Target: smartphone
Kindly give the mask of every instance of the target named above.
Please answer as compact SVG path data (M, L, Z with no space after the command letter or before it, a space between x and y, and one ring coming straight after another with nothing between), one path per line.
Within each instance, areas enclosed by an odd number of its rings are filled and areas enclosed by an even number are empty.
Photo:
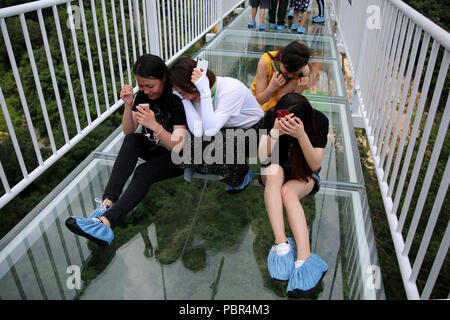
M208 65L208 61L204 59L200 58L197 58L197 64L196 68L205 76L206 76Z
M286 110L277 110L277 118L280 119L289 114L290 114L289 110L285 109Z
M149 104L147 103L142 103L138 105L140 107L149 109Z

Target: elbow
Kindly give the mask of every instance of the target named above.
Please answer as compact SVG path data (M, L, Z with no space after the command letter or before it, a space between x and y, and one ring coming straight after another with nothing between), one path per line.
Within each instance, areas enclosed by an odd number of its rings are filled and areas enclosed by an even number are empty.
M122 130L124 134L124 135L128 135L134 133L135 131L135 130L133 131L128 128L123 128Z
M192 133L194 136L198 138L203 136L203 133L201 129L199 130L193 130Z
M267 100L262 98L261 96L257 95L255 97L258 103L261 105L267 102Z
M216 135L220 130L219 128L210 128L205 130L205 135L211 137Z
M317 164L310 165L310 169L313 171L318 171L321 167L321 163L317 163Z
M262 154L263 153L258 152L258 159L260 163L265 163L265 161L266 161L268 157L267 156Z

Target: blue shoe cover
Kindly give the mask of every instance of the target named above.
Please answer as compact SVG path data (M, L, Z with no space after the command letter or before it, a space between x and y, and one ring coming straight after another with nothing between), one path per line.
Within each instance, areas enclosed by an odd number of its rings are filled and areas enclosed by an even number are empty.
M279 25L277 26L277 30L283 31L282 30L286 29L287 26L285 25Z
M255 20L251 20L250 22L249 20L248 27L248 28L252 28L256 27L256 21Z
M290 10L288 14L288 19L291 20L292 20L294 15L294 11L292 10Z
M300 298L305 296L311 292L320 282L327 271L328 267L327 263L323 260L316 254L313 253L300 267L295 269L292 274L287 287L286 291L289 297L296 298Z
M265 31L266 30L266 26L263 24L259 24L258 29L260 31Z
M298 24L292 24L290 30L293 31L297 30L298 28Z
M304 27L299 27L297 30L298 33L300 34L304 34L306 30L305 29Z
M278 255L275 251L276 245L273 245L269 253L267 261L269 273L271 277L277 280L288 281L291 277L291 275L295 268L295 261L297 254L297 249L294 241L292 238L288 238L288 242L290 246L290 249L288 253L284 255Z
M277 27L278 26L274 23L269 23L269 28L272 29L276 29Z
M249 169L241 185L234 187L227 185L226 186L225 191L232 194L237 193L242 191L250 184L254 177L254 173L250 166Z
M316 16L312 18L312 22L319 23L324 23L325 21L325 17L322 17Z
M112 241L114 237L114 234L111 228L105 225L104 223L88 218L74 216L67 219L65 222L66 227L71 231L76 234L87 238L93 241L101 246L108 246Z

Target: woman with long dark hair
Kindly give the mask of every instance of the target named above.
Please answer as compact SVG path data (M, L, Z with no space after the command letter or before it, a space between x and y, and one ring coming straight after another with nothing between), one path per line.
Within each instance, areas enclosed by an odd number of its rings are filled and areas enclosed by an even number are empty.
M187 126L184 110L180 99L172 93L172 86L165 63L160 57L150 54L145 54L137 59L134 66L134 71L139 89L138 93L133 97L133 88L129 85L125 85L119 94L125 105L122 121L122 127L125 137L113 167L111 175L101 200L97 199L99 206L88 218L78 217L71 217L66 220L66 226L73 232L92 240L99 245L106 246L110 244L114 237L113 228L134 208L142 201L152 184L159 181L182 175L183 171L171 161L171 152L179 152L182 147ZM121 194L126 182L133 172L135 172L126 190ZM138 158L142 158L145 162L136 167ZM134 133L140 124L143 132Z
M293 41L284 47L274 51L267 51L261 57L258 63L256 75L251 86L252 93L264 111L272 109L281 98L287 93L297 93L301 94L308 85L308 80L309 70L308 63L311 53L309 48L305 45L298 41Z
M263 135L258 148L258 155L263 166L261 170L260 182L265 186L264 197L269 218L275 239L275 243L269 252L268 261L268 269L271 277L280 280L289 280L287 291L288 295L294 297L301 297L317 286L328 268L327 264L316 254L312 253L310 249L308 229L303 208L299 200L308 195L313 195L319 191L320 185L319 173L327 141L328 127L328 120L326 116L313 108L309 102L304 96L294 93L284 95L277 104L274 111L267 111L264 120L264 127L269 130L268 135ZM290 226L294 239L286 237L283 216L283 206L286 210Z
M173 90L181 97L186 115L189 130L193 133L194 137L208 137L208 139L202 139L202 150L192 150L192 154L204 150L210 145L218 144L223 145L223 158L215 154L215 158L220 160L213 163L195 163L191 161L181 165L185 168L192 168L204 174L216 174L223 177L222 181L227 184L226 189L227 193L236 193L245 189L252 180L254 175L252 169L245 163L239 163L238 158L244 158L244 150L239 154L239 141L245 140L245 152L248 156L249 145L245 135L253 130L254 135L257 139L257 130L261 124L264 114L251 92L241 81L233 78L216 76L211 70L207 70L205 77L196 67L196 61L190 58L179 58L170 69L170 75L173 82ZM236 133L232 146L229 140L225 138L228 129ZM256 159L256 140L254 146L254 156ZM233 157L233 163L226 162ZM242 140L237 137L243 136Z

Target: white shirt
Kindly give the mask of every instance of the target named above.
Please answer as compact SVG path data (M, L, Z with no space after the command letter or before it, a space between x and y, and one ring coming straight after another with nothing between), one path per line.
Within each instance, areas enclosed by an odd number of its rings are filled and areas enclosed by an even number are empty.
M238 128L247 129L251 127L259 121L264 116L264 112L249 89L240 81L236 79L228 77L216 77L216 86L215 97L211 98L207 78L200 85L202 86L200 102L183 99L189 129L197 136L205 134L209 135L213 135L223 128ZM202 109L209 112L202 113ZM203 114L207 118L201 118Z

